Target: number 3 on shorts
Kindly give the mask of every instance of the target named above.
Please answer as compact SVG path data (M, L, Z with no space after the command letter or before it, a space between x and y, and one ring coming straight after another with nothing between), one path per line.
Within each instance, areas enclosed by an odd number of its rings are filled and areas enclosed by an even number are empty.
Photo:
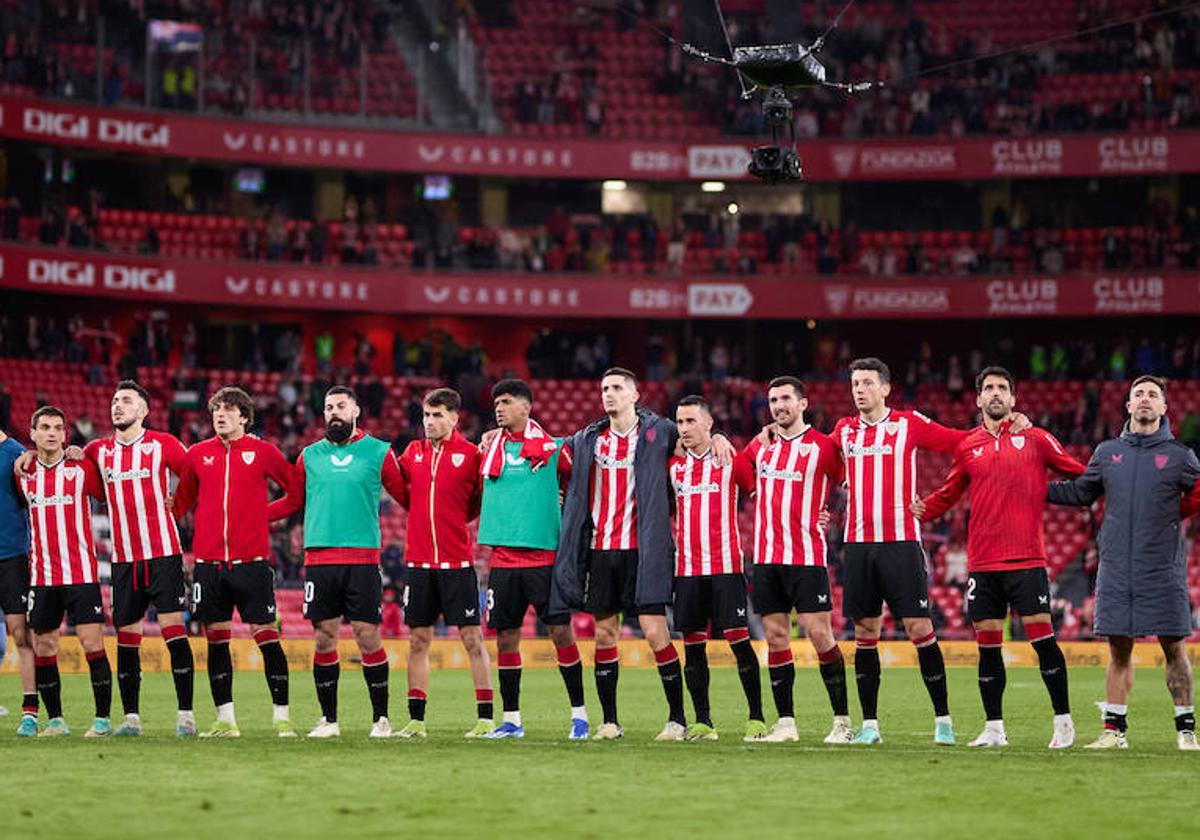
M488 588L486 592L486 607L489 613L494 610L494 591L492 588Z
M309 604L313 602L315 589L313 581L306 581L304 587L304 603Z

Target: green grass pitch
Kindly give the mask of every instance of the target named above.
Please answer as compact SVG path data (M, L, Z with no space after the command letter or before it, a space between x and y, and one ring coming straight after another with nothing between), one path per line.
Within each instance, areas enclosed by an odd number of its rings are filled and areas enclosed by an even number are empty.
M1080 744L1065 754L1046 750L1051 733L1048 701L1036 669L1010 669L1005 700L1010 748L985 752L964 746L983 724L973 668L953 668L949 676L959 747L934 747L929 702L916 669L885 669L881 699L882 745L870 748L824 746L830 711L816 670L798 670L796 697L802 741L788 745L743 744L744 705L734 669L713 669L713 715L722 737L717 743L652 744L666 714L655 671L628 668L620 674L620 707L626 738L616 743L568 743L566 696L555 670L527 670L524 675L524 741L474 742L461 738L475 716L467 672L433 672L429 706L430 739L425 742L367 741L369 708L361 675L342 671L340 742L280 741L271 734L268 694L261 673L235 674L235 698L243 737L238 741L178 741L173 737L174 695L169 674L146 674L143 686L143 720L148 734L139 740L84 740L92 709L87 676L65 676L64 703L72 737L54 741L17 739L14 716L0 720L0 766L7 782L0 800L0 836L11 838L367 838L432 837L476 838L749 837L853 838L861 836L912 837L1195 837L1195 792L1200 789L1200 755L1178 752L1161 671L1141 670L1131 705L1131 750L1099 753L1081 749L1100 729L1093 701L1102 698L1104 672L1096 667L1072 670L1072 697ZM292 673L293 721L305 731L318 714L310 673ZM397 727L406 720L403 672L392 672L392 718ZM204 673L196 685L197 723L206 728L213 716ZM0 677L0 695L11 708L20 695L16 676ZM599 718L589 673L586 681L593 724ZM764 700L771 720L769 687L764 676Z

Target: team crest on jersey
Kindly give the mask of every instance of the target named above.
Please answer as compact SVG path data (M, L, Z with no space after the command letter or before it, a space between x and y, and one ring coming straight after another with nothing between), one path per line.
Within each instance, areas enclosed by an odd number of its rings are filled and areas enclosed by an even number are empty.
M154 450L156 444L150 443L144 443L140 445L141 452L146 455L150 455Z
M75 467L64 467L63 472L64 478L70 481L74 481L77 477L79 473L79 468Z
M214 456L203 456L203 464L206 466L212 466L214 463Z
M1018 450L1022 450L1025 444L1025 438L1022 436L1014 436L1010 438L1013 446Z
M1157 469L1161 470L1165 468L1169 461L1169 455L1155 455L1155 465Z
M900 425L898 422L887 422L883 424L883 428L886 434L895 435L899 433Z
M348 454L344 457L340 457L335 454L331 454L330 459L333 465L339 467L347 467L353 460L353 454Z
M253 451L244 451L241 453L243 461L246 465L250 465L254 462L256 453Z
M457 468L462 466L465 461L465 453L454 453L451 457L451 462L453 466Z

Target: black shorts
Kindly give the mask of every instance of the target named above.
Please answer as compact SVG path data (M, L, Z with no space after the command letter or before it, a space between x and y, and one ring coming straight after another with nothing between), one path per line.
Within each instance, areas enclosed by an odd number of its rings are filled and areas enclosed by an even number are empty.
M348 620L377 624L382 622L382 574L377 564L334 564L305 566L305 571L303 615L313 623L343 617Z
M628 618L642 614L665 615L666 604L641 605L636 602L636 591L639 556L637 550L589 550L589 556L584 611L596 617L622 613Z
M894 618L928 617L930 613L925 555L919 543L915 541L848 544L844 545L844 575L843 612L846 618L852 620L877 617L882 614L882 606L885 600Z
M114 625L118 628L135 624L143 619L149 606L153 605L157 614L180 612L187 610L187 592L182 559L180 555L169 556L131 563L112 563L112 608Z
M789 614L793 608L799 613L827 612L831 610L831 594L828 570L820 566L802 566L775 564L755 564L753 568L753 590L752 597L755 610L760 615L779 613Z
M552 615L548 612L551 581L553 570L552 566L526 568L491 568L486 596L488 627L494 630L506 630L522 627L529 606L533 607L542 623L546 625L564 625L570 622L570 614Z
M725 630L747 626L747 591L745 575L739 573L703 576L677 576L674 581L673 623L675 631L683 633L695 633L708 631L711 622L714 635Z
M203 625L231 621L235 605L242 621L248 624L269 625L276 622L273 572L265 560L231 565L197 562L194 568L192 597L194 618Z
M23 554L0 561L0 614L9 615L24 615L28 610L27 600L29 591L30 574L28 557Z
M28 624L36 632L43 633L58 629L66 614L69 623L76 626L101 623L105 620L99 583L54 586L35 586L28 591Z
M1006 618L1010 607L1021 616L1027 616L1050 612L1050 596L1047 569L1040 567L1007 571L975 572L969 573L966 594L969 619L973 622Z
M476 626L480 624L480 602L477 577L473 567L457 569L426 569L409 567L403 597L404 620L409 627L425 627L435 625L440 614L450 626Z

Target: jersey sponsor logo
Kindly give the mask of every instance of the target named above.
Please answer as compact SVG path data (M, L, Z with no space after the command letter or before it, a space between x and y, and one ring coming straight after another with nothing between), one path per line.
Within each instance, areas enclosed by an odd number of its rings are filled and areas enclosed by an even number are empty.
M847 457L863 457L877 455L891 455L893 452L893 446L889 444L860 445L849 441L846 445L846 453Z
M206 466L212 466L214 463L214 456L203 456L203 464Z
M1123 459L1123 453L1115 453L1111 455L1111 459L1114 464L1118 464L1122 463Z
M330 454L330 460L335 467L348 467L354 458L353 454L348 454L343 457L340 457L335 454Z
M457 468L463 465L466 457L464 453L453 453L451 456L451 462L453 466Z
M1164 469L1169 462L1169 456L1164 454L1160 455L1156 455L1154 461L1156 468L1160 470Z
M803 481L805 477L804 471L794 471L770 468L765 464L761 464L759 470L759 476L765 478L773 478L785 480Z
M634 460L632 455L628 455L623 458L616 458L605 453L597 451L595 455L596 464L603 469L628 468L633 466Z
M242 459L246 465L250 465L254 462L256 453L252 451L245 451L241 453Z
M29 507L34 508L60 506L74 503L74 497L69 495L51 495L45 496L34 493L28 495Z
M720 484L713 482L690 485L677 484L677 492L681 495L685 496L719 492L721 488Z
M119 470L106 469L106 481L110 482L118 482L128 480L139 480L151 477L151 470L147 468L143 468L118 471Z
M979 447L971 449L973 457L978 458L982 456L984 449L983 447Z

